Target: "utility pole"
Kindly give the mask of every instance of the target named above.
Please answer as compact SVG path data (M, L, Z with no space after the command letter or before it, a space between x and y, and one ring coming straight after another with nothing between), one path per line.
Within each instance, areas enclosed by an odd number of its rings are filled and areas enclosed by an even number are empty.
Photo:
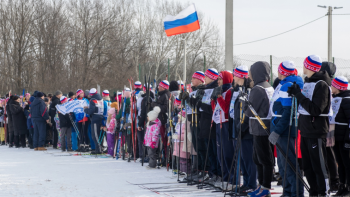
M332 14L333 10L332 6L328 6L328 13L327 11L328 19L328 58L327 56L328 62L332 62L333 58L332 53ZM327 8L327 6L322 6L318 5L318 7L325 8ZM340 9L344 7L342 7L334 7L334 9Z
M233 0L226 0L226 8L225 27L225 69L228 70L232 71L233 69Z

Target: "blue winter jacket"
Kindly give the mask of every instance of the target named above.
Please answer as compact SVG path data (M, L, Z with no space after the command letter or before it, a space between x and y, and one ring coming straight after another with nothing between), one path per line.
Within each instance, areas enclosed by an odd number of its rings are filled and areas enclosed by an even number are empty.
M97 122L101 121L101 124L104 118L103 115L94 114L98 112L98 108L96 106L97 100L102 100L102 96L101 98L100 94L96 93L96 94L92 96L89 104L89 108L84 109L84 112L90 116L92 122Z
M42 121L44 122L49 119L48 111L47 107L45 103L42 99L37 97L38 98L35 98L33 102L32 102L30 107L31 111L31 117L33 121Z
M279 97L273 104L273 109L272 107L273 112L277 115L282 115L282 117L272 117L270 126L271 132L275 132L281 136L289 137L288 136L289 128L291 111L292 101L292 97L289 97L287 91L289 87L293 85L294 81L295 82L299 85L301 89L303 89L304 83L301 77L293 75L287 77L279 83L283 86L280 89L279 93ZM295 126L291 126L291 138L296 138ZM294 117L292 125L295 125Z

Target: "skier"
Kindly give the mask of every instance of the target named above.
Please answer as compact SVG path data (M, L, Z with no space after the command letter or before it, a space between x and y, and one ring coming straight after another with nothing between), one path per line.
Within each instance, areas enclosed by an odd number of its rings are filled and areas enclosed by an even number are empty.
M26 146L26 142L25 135L27 131L26 123L26 119L24 114L24 110L20 103L21 103L21 98L15 95L12 98L12 104L9 106L11 111L13 124L14 130L14 140L16 148L19 148L20 146L23 148L27 147Z
M217 153L217 157L219 162L222 167L223 171L223 178L224 184L220 188L224 191L228 191L232 190L232 184L235 184L235 177L233 177L233 172L229 177L229 173L233 158L234 147L232 141L230 141L232 134L230 137L229 133L229 121L228 123L229 115L229 110L232 94L232 88L233 76L230 72L226 71L221 71L218 78L218 87L214 89L212 95L212 99L216 100L216 105L212 116L213 120L216 124L216 131ZM229 183L227 187L227 182Z
M69 116L71 115L68 113L64 115L58 111L60 125L61 135L60 134L61 140L61 148L62 152L65 152L66 150L69 152L73 151L72 148L71 134L72 130L72 123ZM63 95L60 99L61 105L67 102L68 102L68 98L64 96ZM67 150L66 147L66 141L67 143Z
M11 105L13 101L12 98L13 96L8 97L10 98L6 98L8 99L7 103L5 107L6 109L7 125L7 131L9 147L10 148L14 147L13 146L14 140L14 129L13 125L12 114L10 109L10 105Z
M348 89L348 80L343 76L339 76L333 79L331 88L333 95L332 103L333 115L330 119L330 125L329 134L332 138L327 137L327 146L333 147L337 163L338 163L338 171L340 183L337 193L333 196L350 196L350 157L349 152L350 146L349 131L350 109L350 92Z
M297 85L291 86L288 90L288 94L295 96L297 98L299 105L299 120L298 124L300 129L301 139L302 164L305 175L310 186L309 195L312 196L326 196L329 189L329 182L327 166L325 161L326 157L326 139L329 128L329 117L331 114L331 91L329 86L331 85L331 79L325 71L320 71L321 67L321 58L316 55L309 55L304 61L303 71L306 76L303 90Z
M238 189L240 196L245 196L249 193L254 191L257 187L257 169L252 157L253 153L253 136L249 132L249 119L244 117L243 118L244 124L241 125L241 117L242 115L241 110L243 110L243 102L241 107L241 101L239 97L240 93L247 94L250 92L247 90L252 88L252 80L248 76L248 66L242 65L234 69L234 82L235 86L233 90L230 106L230 116L233 120L232 136L234 139L234 145L236 148L239 135L239 132L241 132L241 136L240 157L241 160L240 165L240 170L242 171L243 179L243 185Z
M257 167L258 176L258 180L260 185L254 192L248 193L248 196L255 196L262 197L260 196L270 195L271 184L274 165L274 157L272 149L270 143L268 139L268 135L258 121L253 115L249 108L244 111L246 118L249 118L249 131L253 136L253 160ZM251 91L249 98L249 101L257 113L263 120L266 126L270 126L270 120L267 118L269 111L270 100L274 91L274 90L268 82L270 79L270 65L266 62L259 61L253 64L250 69L250 76L254 82L254 86Z
M78 111L80 112L75 112L75 119L79 133L79 147L77 151L80 152L86 152L88 151L90 142L89 143L88 128L89 124L88 122L88 118L89 116L82 111ZM85 98L84 99L84 94L83 90L79 89L75 92L77 96L75 100L84 100L86 104L89 104L89 100Z
M271 132L269 137L269 141L275 145L278 143L284 153L288 154L288 157L293 164L293 166L296 166L295 162L296 162L295 146L296 130L295 125L294 112L291 112L292 101L292 97L288 96L287 90L295 83L302 89L304 84L302 78L294 75L295 71L295 67L294 62L290 61L284 61L279 65L278 70L278 77L281 81L275 90L271 102L270 109L271 121L270 128ZM285 159L280 152L277 148L277 161L280 177L281 175L282 180L285 180L283 191L284 191L283 196L297 196L297 192L300 197L304 197L304 190L301 181L298 182L298 192L296 189L296 183L297 183L295 174L289 165L285 168ZM290 118L292 114L293 118L292 127L287 127L290 123ZM299 174L300 172L299 167L297 169ZM290 131L290 137L288 140L289 133ZM287 144L289 144L289 148L287 148ZM285 173L286 177L284 178Z
M171 95L168 89L169 89L169 82L166 80L164 80L160 82L158 87L159 89L157 101L152 103L152 107L158 106L161 110L158 116L158 117L162 124L160 130L161 137L164 149L164 158L167 158L167 140L166 125L168 117L167 115L168 109L168 105L169 99ZM162 166L167 166L164 164L166 164L165 160L166 159L162 160Z
M98 141L99 139L100 134L100 130L102 123L104 117L103 116L104 107L103 106L103 102L102 98L95 88L92 88L90 91L91 98L90 102L89 107L84 107L84 112L88 114L91 118L91 136L93 140L95 146L95 150L90 153L93 154L101 154L101 151L100 146Z
M111 105L111 107L108 111L108 117L106 125L106 132L107 144L108 148L107 149L107 153L112 156L113 156L114 153L115 137L116 119L115 119L117 107L118 107L118 103L117 102L113 102Z

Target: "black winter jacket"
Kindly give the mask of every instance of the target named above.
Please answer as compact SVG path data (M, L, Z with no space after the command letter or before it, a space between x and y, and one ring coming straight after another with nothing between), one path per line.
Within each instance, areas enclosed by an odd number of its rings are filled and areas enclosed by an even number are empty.
M331 93L329 87L331 84L331 79L325 71L321 71L314 74L310 78L306 77L304 87L309 83L316 82L321 80L325 82L320 82L315 85L314 93L313 94L312 101L304 96L301 92L296 95L298 102L310 115L304 115L300 114L298 126L299 124L300 133L302 137L311 138L326 138L329 130L329 116L320 116L320 114L328 114L330 110L331 103L330 96Z
M12 118L12 114L10 109L10 105L14 102L13 101L12 99L9 99L6 106L6 112L8 127L9 131L7 132L14 132L14 130Z
M198 137L208 139L210 134L210 138L212 139L216 139L216 129L215 122L213 122L213 126L211 126L212 118L213 114L213 110L211 104L208 105L199 101L198 103L198 107L204 111L201 111L200 114L200 130L198 130ZM217 80L216 80L211 83L206 85L205 88L205 90L217 88L218 86ZM208 95L209 97L212 95Z
M58 112L59 119L60 125L61 128L66 127L68 128L73 126L71 122L71 120L69 116L71 115L68 113L64 115L63 114Z
M97 109L96 104L98 100L102 100L102 96L101 98L100 94L97 93L91 97L89 104L89 108L84 109L84 112L90 115L91 121L94 122L102 121L104 118L104 116L102 115L94 114L98 112L98 107Z
M52 101L50 105L49 114L52 119L55 117L56 113L56 105L60 104L61 103L59 98L55 96L53 96L52 99Z
M10 108L12 115L12 120L14 129L14 133L15 135L19 135L26 134L27 128L27 121L24 113L24 109L22 108L18 102L15 101L14 100L10 106Z
M340 108L335 118L335 122L349 124L350 118L350 98L345 98L347 99L342 99L342 101L340 105ZM349 126L345 125L337 125L336 123L335 128L335 132L334 137L335 135L335 140L340 141L344 141L345 137L345 135L347 135L349 130ZM350 91L348 90L344 91L342 91L342 92L336 95L333 95L333 98L341 97L342 98L346 97L350 97Z
M260 61L253 64L250 69L251 75L254 82L254 86L251 91L249 98L249 102L250 102L252 106L261 118L267 117L269 112L270 101L268 97L264 88L272 88L268 82L270 78L270 65L266 62ZM249 108L246 108L245 111L246 118L249 118L249 131L251 135L258 136L266 136L268 135L253 114ZM263 121L265 125L269 128L270 124L270 120L265 119Z
M167 123L168 116L166 115L168 112L168 105L169 99L171 95L169 91L170 90L163 90L165 91L158 92L158 96L157 101L152 103L152 108L154 108L156 106L160 107L161 111L158 116L163 126L164 125Z
M146 93L141 95L142 98L138 98L141 99L142 99L141 104L141 112L139 117L138 126L139 127L144 128L146 124L147 120L147 113L151 110L151 106L150 105L148 110L147 108L147 104L146 99L147 101L146 94ZM152 101L154 98L154 94L151 90L150 93L149 103L152 103Z
M49 117L47 107L45 103L41 98L37 97L31 104L31 117L33 121L41 121L43 122L49 119Z

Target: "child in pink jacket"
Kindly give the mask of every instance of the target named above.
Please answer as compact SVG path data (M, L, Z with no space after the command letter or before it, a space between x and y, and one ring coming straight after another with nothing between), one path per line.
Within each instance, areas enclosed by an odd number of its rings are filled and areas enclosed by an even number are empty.
M154 169L156 168L157 158L157 150L159 142L159 136L160 132L161 122L158 118L158 114L159 114L161 110L158 106L154 107L152 111L148 112L147 117L148 121L147 123L147 127L144 140L144 144L147 148L149 159L149 165L146 167L149 169Z

